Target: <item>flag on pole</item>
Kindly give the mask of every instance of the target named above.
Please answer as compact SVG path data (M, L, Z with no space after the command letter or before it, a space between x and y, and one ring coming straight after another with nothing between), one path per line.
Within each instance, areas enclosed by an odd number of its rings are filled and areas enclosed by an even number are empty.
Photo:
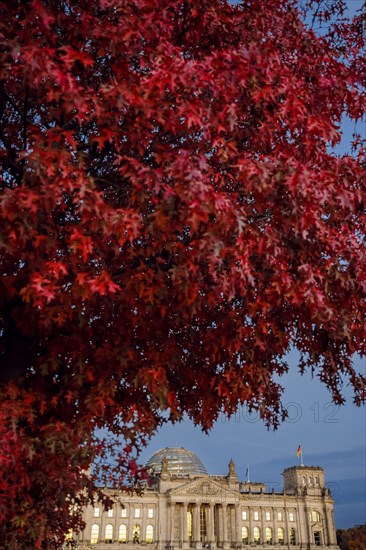
M250 481L249 476L249 464L247 464L246 472L245 476L246 474L246 481L248 482Z
M302 451L301 445L299 445L296 453L296 455L299 459L301 457Z

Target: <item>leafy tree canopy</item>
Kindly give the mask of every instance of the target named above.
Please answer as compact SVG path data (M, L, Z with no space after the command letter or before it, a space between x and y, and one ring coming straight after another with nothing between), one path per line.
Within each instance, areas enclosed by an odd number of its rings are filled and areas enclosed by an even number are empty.
M84 474L94 460L99 461L99 473L106 484L118 473L117 483L125 485L144 477L135 460L136 453L166 417L178 421L184 413L207 430L222 411L230 415L240 403L258 411L270 427L284 418L278 377L289 369L283 357L294 345L301 353L300 370L311 369L331 391L335 402L342 403L341 380L351 383L357 405L365 399L365 380L353 369L352 356L365 353L366 268L365 261L365 143L355 134L351 153L338 156L331 149L340 141L342 116L361 121L366 109L365 8L349 21L342 14L342 2L300 4L285 0L252 0L233 6L222 0L16 0L2 2L0 28L0 210L1 228L0 359L0 465L0 518L6 548L59 547L68 528L80 525L80 506L93 495L96 480ZM314 24L328 22L321 34L311 28L311 12ZM96 435L101 428L108 428L108 441ZM112 455L118 441L124 441L121 454Z
M346 530L341 529L337 531L337 542L341 550L362 550L366 549L366 524L362 525L357 525L353 527Z

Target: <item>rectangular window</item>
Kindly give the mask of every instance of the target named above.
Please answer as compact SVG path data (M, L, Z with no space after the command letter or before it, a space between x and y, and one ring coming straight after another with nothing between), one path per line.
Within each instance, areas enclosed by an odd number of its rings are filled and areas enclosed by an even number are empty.
M94 517L100 517L100 507L95 507L94 510Z
M148 518L153 518L154 516L154 509L152 508L148 508Z
M246 520L248 519L247 516L247 511L242 511L242 520Z
M282 521L283 519L282 512L280 511L278 511L277 517L279 521Z
M127 516L127 510L124 506L121 511L121 516L122 518L126 518Z
M259 513L258 511L254 511L254 515L253 516L255 521L258 521L259 519Z
M113 517L113 509L109 509L107 512L107 517Z
M290 512L289 515L289 521L293 522L294 520L294 513Z
M269 511L266 511L266 512L265 516L267 521L270 521L271 519L271 515Z
M203 542L206 540L207 534L207 525L206 510L205 506L201 506L200 509L200 541Z
M134 517L136 518L140 518L141 516L141 508L135 508L135 510Z

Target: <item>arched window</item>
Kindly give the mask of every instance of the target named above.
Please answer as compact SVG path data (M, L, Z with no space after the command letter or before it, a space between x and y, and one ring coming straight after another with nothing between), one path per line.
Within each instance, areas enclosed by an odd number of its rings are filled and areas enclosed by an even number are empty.
M269 527L268 526L265 530L266 544L272 544L272 529Z
M154 537L154 530L153 525L147 525L146 530L146 543L151 544L153 543Z
M119 539L118 539L120 543L126 543L127 541L127 527L125 524L121 524L119 530Z
M91 544L97 544L99 539L99 529L100 529L98 524L93 524L91 530L91 536L90 540Z
M248 528L244 526L242 528L242 543L244 544L248 544L249 541L248 536Z
M260 529L258 527L254 527L253 532L254 540L255 544L260 544Z
M279 527L277 531L278 538L278 542L280 545L284 545L284 529L281 527Z
M133 534L132 536L134 545L135 544L139 544L140 542L140 525L136 524L133 528Z
M295 528L290 528L289 539L290 544L292 545L296 545L296 533Z
M107 524L105 530L105 542L110 543L112 543L111 542L113 538L113 525L111 524Z

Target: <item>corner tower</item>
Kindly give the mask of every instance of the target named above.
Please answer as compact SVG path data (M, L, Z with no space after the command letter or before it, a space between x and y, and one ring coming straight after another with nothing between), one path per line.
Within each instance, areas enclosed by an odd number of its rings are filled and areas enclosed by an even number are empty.
M288 494L306 494L316 496L320 496L327 491L325 487L324 471L321 467L315 466L294 466L285 469L283 473L284 481L284 492Z

